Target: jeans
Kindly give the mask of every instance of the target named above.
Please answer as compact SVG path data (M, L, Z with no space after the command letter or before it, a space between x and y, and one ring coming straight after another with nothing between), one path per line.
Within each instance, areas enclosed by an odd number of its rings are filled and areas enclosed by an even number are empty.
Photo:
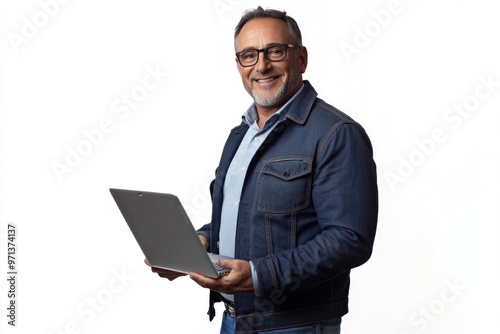
M340 329L341 319L339 318L334 320L311 325L307 325L303 326L286 329L275 330L263 332L259 332L259 334L323 334L340 334ZM235 329L236 323L235 318L231 317L227 312L224 312L220 334L235 334Z
M236 331L236 319L230 316L227 311L224 311L223 316L220 334L234 334Z

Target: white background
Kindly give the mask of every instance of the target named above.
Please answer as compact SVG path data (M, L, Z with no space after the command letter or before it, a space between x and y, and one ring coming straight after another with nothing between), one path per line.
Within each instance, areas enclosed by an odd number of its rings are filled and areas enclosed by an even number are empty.
M17 225L17 327L7 326L7 281L1 278L2 327L9 333L218 333L222 310L211 324L207 321L208 293L186 277L171 283L149 272L142 255L107 189L116 187L177 193L186 206L197 228L208 221L210 212L207 190L229 130L237 124L251 100L242 87L234 62L232 32L244 9L260 5L285 10L299 22L310 57L306 76L322 98L352 116L366 128L374 147L379 179L380 203L379 225L374 254L368 263L352 272L350 312L343 320L342 333L412 334L417 333L498 333L500 329L498 302L500 296L499 195L500 177L500 88L499 7L495 1L480 0L440 1L421 0L333 1L259 1L230 0L154 1L77 1L1 1L1 120L1 225L2 269L6 277L6 227L10 222ZM149 71L162 72L158 86L148 91L140 88ZM133 94L140 100L125 115L121 98ZM85 154L79 160L68 153L78 149ZM106 133L94 132L104 120ZM463 117L452 110L458 106L464 110ZM83 133L94 133L92 145ZM68 167L58 174L53 165Z

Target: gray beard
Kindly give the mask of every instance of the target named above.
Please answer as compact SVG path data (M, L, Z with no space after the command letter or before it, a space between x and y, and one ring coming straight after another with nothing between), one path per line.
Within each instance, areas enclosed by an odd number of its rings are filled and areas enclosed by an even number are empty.
M250 92L250 94L254 100L255 104L265 107L274 107L280 104L287 103L284 100L286 96L289 92L289 89L295 85L297 85L301 80L301 75L298 67L289 78L289 80L282 85L274 96L269 93L265 93L260 96L259 97L253 89Z
M276 94L272 95L270 93L262 94L259 96L252 88L251 93L250 93L256 104L265 107L273 107L281 103L285 96L287 92L287 83L286 83L281 86Z

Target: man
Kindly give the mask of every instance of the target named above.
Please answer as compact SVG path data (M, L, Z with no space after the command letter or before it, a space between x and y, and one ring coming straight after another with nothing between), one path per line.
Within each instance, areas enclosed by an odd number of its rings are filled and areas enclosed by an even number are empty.
M220 265L232 271L226 276L214 280L194 272L189 277L203 287L210 289L210 321L215 315L213 304L222 300L226 307L220 333L340 333L341 317L348 312L349 270L362 264L371 256L377 223L378 201L375 164L369 139L362 127L346 115L318 98L310 83L301 79L307 65L308 53L302 44L300 31L294 19L283 12L259 8L245 13L235 30L236 64L244 86L255 101L243 116L243 122L232 130L227 141L212 186L212 221L198 231L201 240L209 252L232 256L235 260L219 260ZM161 276L171 280L183 274L152 268Z

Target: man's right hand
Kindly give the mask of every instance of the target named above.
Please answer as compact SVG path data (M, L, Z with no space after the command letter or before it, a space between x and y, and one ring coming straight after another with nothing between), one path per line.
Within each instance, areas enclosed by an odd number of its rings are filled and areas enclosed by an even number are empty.
M151 267L152 272L157 273L160 277L165 278L166 278L171 281L177 278L182 276L186 276L187 274L174 271L155 267L152 266L146 258L144 261L149 267ZM208 249L208 240L202 235L198 235L205 249Z

